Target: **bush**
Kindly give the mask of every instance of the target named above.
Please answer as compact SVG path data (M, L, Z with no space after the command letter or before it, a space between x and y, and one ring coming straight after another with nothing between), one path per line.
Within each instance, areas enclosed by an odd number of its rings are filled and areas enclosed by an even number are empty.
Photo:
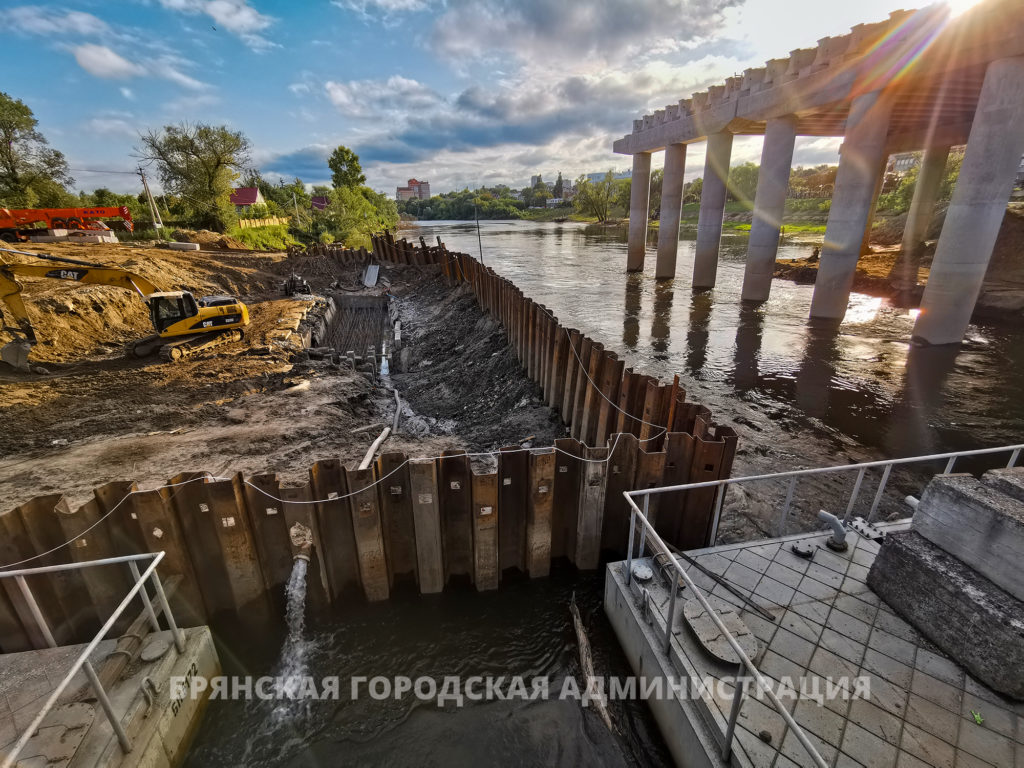
M330 232L324 232L320 234L318 239L321 244L327 245L331 244L335 242L335 238Z
M297 240L290 235L287 225L275 225L271 226L259 227L242 229L237 227L230 230L229 235L242 242L248 247L255 250L282 251L287 249L289 245L297 244Z

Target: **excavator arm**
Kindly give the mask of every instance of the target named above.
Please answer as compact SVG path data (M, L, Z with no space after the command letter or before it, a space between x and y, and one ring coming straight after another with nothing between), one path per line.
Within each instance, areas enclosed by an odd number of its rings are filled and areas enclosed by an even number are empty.
M51 260L49 264L0 263L0 298L17 324L17 328L4 325L3 329L23 337L22 342L35 343L35 336L21 294L23 285L17 280L18 276L49 278L88 284L108 285L123 288L136 293L145 300L148 295L158 292L159 288L146 278L122 269L51 257L40 254L25 254Z

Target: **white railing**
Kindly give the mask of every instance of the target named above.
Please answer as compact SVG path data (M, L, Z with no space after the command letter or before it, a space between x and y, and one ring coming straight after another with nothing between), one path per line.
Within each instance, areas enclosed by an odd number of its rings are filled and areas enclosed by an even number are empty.
M156 597L172 634L177 651L183 654L185 649L184 635L175 623L165 592L155 569L166 553L150 553L0 572L0 578L12 578L16 581L27 606L48 647L57 647L56 641L25 578L30 576L97 566L128 563L135 584L93 639L82 651L68 672L47 700L38 714L4 758L1 768L11 768L19 755L80 669L88 679L124 753L132 751L132 744L116 714L89 657L137 595L141 596L150 623L154 631L160 631L157 615L145 586L147 580L152 580ZM145 571L140 574L137 561L152 559Z
M951 474L959 458L1009 452L1008 468L1015 466L1024 444L829 467L823 467L630 491L622 493L631 509L626 572L626 586L631 584L636 530L639 522L640 538L637 557L644 557L648 544L656 554L663 554L711 618L740 660L738 678L746 670L792 731L817 767L828 768L827 763L772 690L769 682L748 657L707 599L658 534L648 518L651 495L715 487L716 493L710 541L715 542L725 494L730 485L789 478L787 493L780 519L780 536L784 532L797 483L802 476L857 471L857 476L845 511L844 522L851 516L866 474L871 469L882 468L882 474L868 517L869 523L875 514L884 494L893 466L947 460L942 474ZM734 689L733 701L722 747L723 758L727 763L732 753L736 722L744 699L743 686L738 682ZM672 580L665 630L664 649L666 654L670 652L676 600L675 580ZM636 497L643 497L643 511L635 502Z
M637 490L626 492L629 497L713 488L716 489L710 532L708 538L709 545L714 545L717 540L723 505L728 486L786 479L788 483L785 499L780 512L776 534L783 537L787 532L787 524L794 497L800 478L815 475L851 473L856 472L856 478L846 506L845 513L841 517L844 523L848 522L853 512L865 478L869 470L881 468L882 472L866 521L872 522L882 501L893 467L946 460L945 468L939 474L952 473L958 459L969 457L1005 453L1010 454L1006 468L1014 467L1019 459L1024 443L990 448L978 449L843 465L792 470L775 473L730 478L671 486Z

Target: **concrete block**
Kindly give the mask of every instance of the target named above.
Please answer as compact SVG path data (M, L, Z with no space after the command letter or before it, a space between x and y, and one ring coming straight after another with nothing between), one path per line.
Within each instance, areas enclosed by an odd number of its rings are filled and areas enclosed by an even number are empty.
M982 482L993 489L1018 501L1024 502L1024 466L998 469L987 471L982 478Z
M913 530L934 544L973 568L1019 600L1024 599L1024 571L1020 567L1020 558L1024 548L1024 502L1000 492L990 484L981 482L966 474L936 476L930 481L913 516ZM997 475L995 482L1009 483Z
M171 250L188 251L196 251L200 250L200 244L196 243L186 243L172 242L167 245Z
M1024 699L1024 603L1011 595L914 531L887 534L868 576L868 585L898 613L953 660L990 688L1017 699Z

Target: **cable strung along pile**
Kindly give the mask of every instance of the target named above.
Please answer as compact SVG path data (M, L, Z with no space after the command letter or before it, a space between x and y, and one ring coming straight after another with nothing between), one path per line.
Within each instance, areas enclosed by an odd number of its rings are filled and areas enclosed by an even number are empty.
M164 574L182 577L173 608L185 626L204 623L220 613L248 613L283 596L296 554L288 533L297 522L313 531L308 599L321 607L355 594L371 601L387 599L396 580L410 579L422 593L438 593L453 579L469 580L480 590L496 589L505 570L517 569L533 578L548 575L552 558L565 557L581 569L598 568L602 552L623 553L627 546L629 517L622 491L729 477L737 439L731 428L712 425L709 409L686 401L683 388L628 369L614 353L558 320L509 281L466 254L448 252L444 245L417 247L389 236L374 239L374 256L385 263L439 268L451 285L468 284L481 308L499 322L526 373L540 387L546 404L559 413L571 436L539 449L512 446L485 455L450 450L437 457L411 458L396 452L381 454L364 469L348 469L337 458L315 462L304 485L284 488L275 474L225 478L201 472L177 475L165 487L140 491L134 482L114 482L95 489L94 498L74 511L62 495L40 496L0 516L0 567L90 560L135 552L166 551ZM123 573L92 577L76 571L63 574L60 585L40 578L35 598L62 643L80 638L120 600ZM664 539L683 549L704 546L713 526L715 489L652 496L649 512ZM29 613L17 592L0 601L0 652L33 648L33 635L20 620ZM323 255L350 263L367 255L333 247ZM470 459L483 455L496 459L496 472L478 472Z

